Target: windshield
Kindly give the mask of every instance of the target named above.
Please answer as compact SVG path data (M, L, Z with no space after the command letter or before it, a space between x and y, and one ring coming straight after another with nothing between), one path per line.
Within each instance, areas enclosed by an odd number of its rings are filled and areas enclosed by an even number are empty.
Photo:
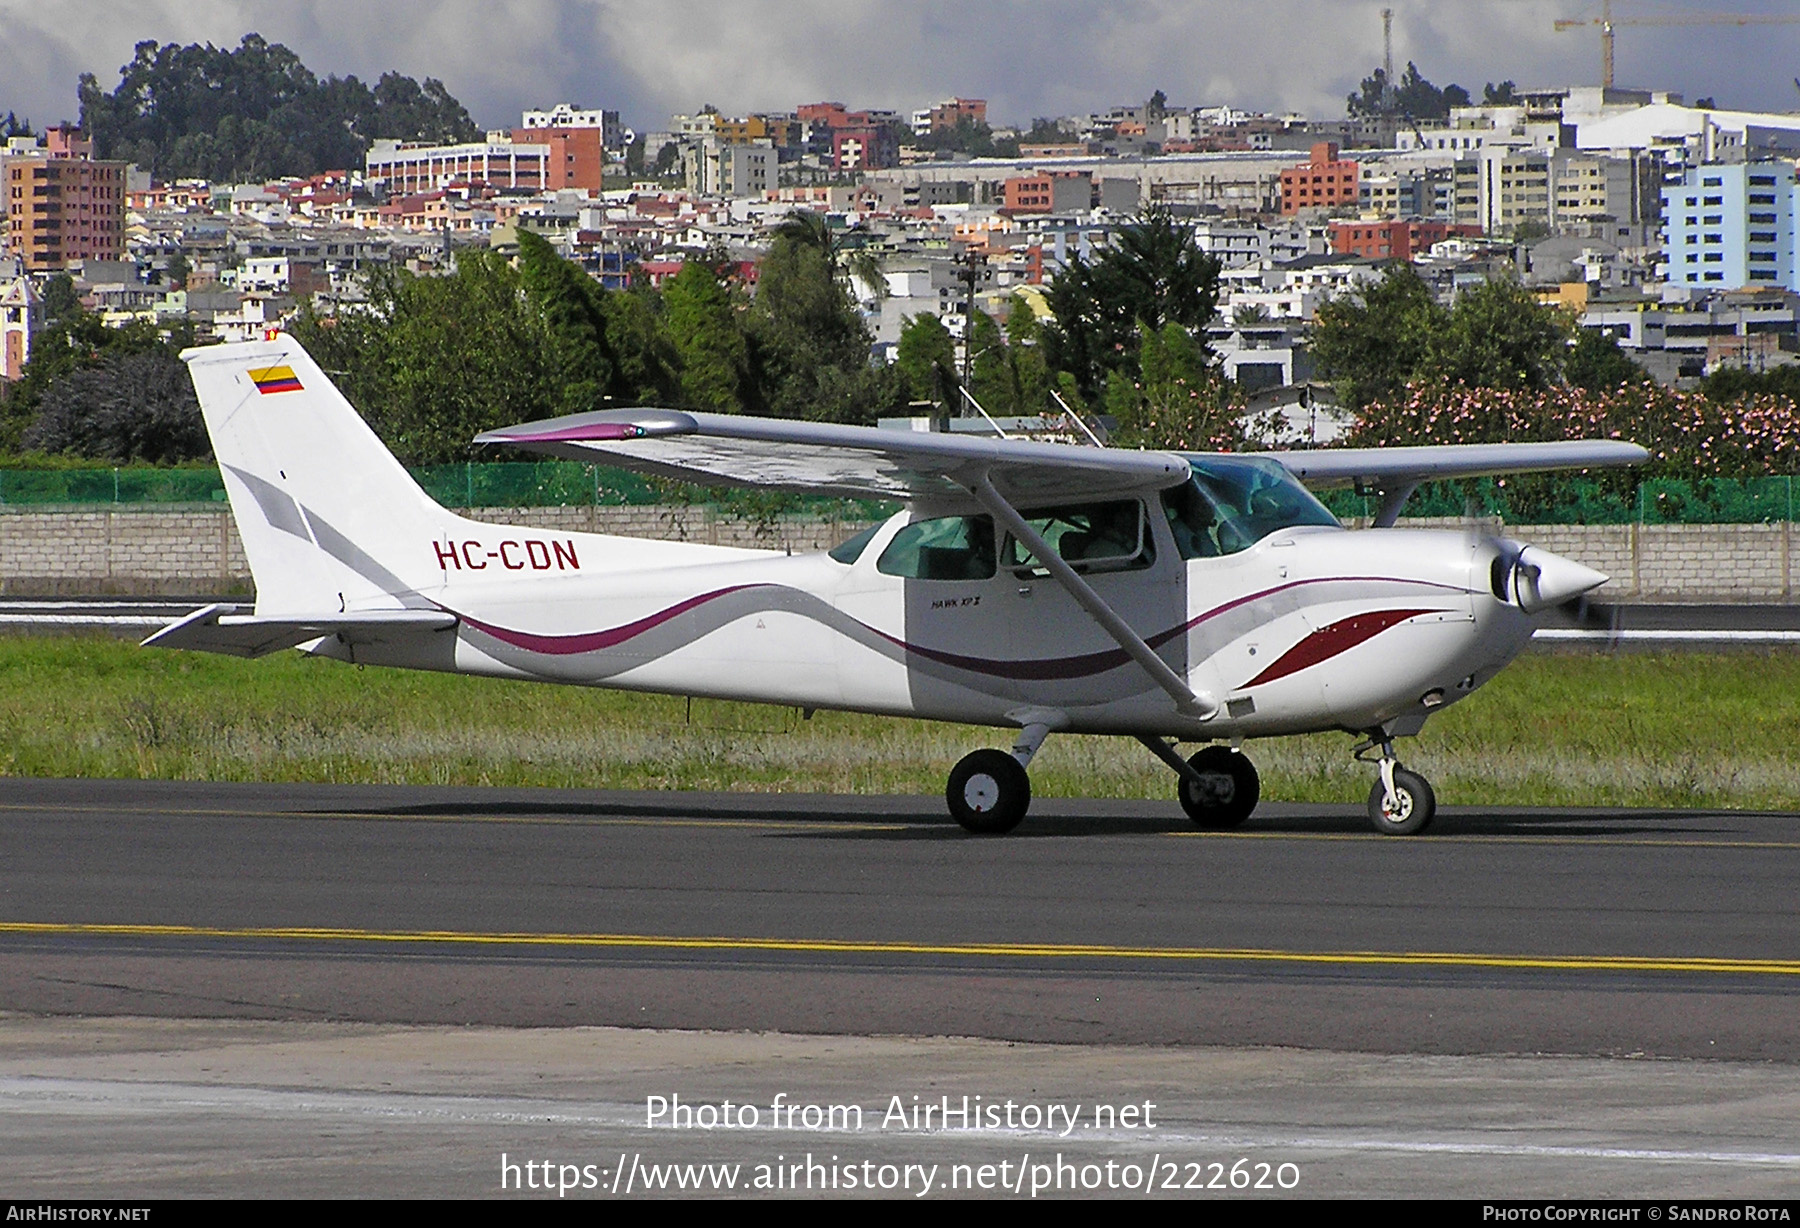
M1190 482L1163 492L1164 509L1183 558L1214 557L1243 551L1275 531L1300 526L1341 527L1333 515L1308 492L1279 462L1263 458L1214 456L1188 457L1194 476Z

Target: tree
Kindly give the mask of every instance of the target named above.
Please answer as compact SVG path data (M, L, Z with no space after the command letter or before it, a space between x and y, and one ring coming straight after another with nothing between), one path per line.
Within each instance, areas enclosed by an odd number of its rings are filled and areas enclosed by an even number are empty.
M560 377L559 414L586 412L603 408L618 371L609 342L602 287L576 266L564 260L542 236L520 228L518 272L522 290L541 314L548 333L548 358Z
M472 438L481 431L551 416L566 410L563 383L548 356L553 348L543 316L525 297L519 273L495 252L464 249L451 276L419 277L392 266L378 266L365 276L365 303L322 319L307 305L291 329L400 459L407 464L435 464L473 459Z
M945 374L955 369L955 345L953 337L935 314L925 313L906 319L899 338L894 365L904 379L910 398L916 401L939 401L946 399Z
M113 91L103 90L94 74L81 74L78 85L82 126L94 140L99 156L133 161L166 179L189 174L225 181L308 174L360 165L372 139L389 138L436 141L474 139L480 134L465 110L435 78L421 84L397 73L385 73L372 89L354 77L318 79L287 47L248 33L236 49L140 41Z
M43 303L46 321L50 323L72 319L84 310L70 274L58 271L46 281L43 291Z
M879 413L906 399L898 374L870 367L871 336L839 276L835 245L822 217L804 212L795 215L776 232L773 243L760 264L756 293L747 320L757 398L754 409L777 416L870 424Z
M1159 329L1140 327L1140 375L1136 378L1120 370L1110 374L1106 386L1106 407L1117 423L1112 441L1120 446L1194 450L1228 450L1244 443L1239 422L1243 405L1234 385L1219 372L1187 329L1172 321Z
M1778 397L1800 402L1800 364L1786 364L1759 371L1753 371L1743 367L1722 367L1704 380L1702 390L1709 399L1721 404L1733 403L1760 396Z
M1521 101L1517 93L1515 82L1509 79L1496 84L1488 83L1484 86L1483 103L1491 106L1514 105Z
M1613 337L1597 329L1579 328L1569 348L1564 373L1568 382L1577 387L1597 391L1612 389L1625 384L1642 383L1651 379L1645 369L1624 354Z
M193 342L192 328L182 323L165 331L152 321L137 319L116 328L106 327L99 315L84 311L71 290L62 311L38 334L21 377L9 385L0 385L0 450L10 451L22 446L22 437L36 424L46 400L62 381L72 374L100 366L114 356L160 352L171 357Z
M1496 278L1461 293L1452 309L1443 309L1410 265L1398 264L1358 298L1343 297L1322 305L1315 318L1311 345L1320 373L1335 382L1342 402L1360 411L1372 403L1402 399L1409 384L1464 385L1492 389L1543 389L1560 382L1569 351L1571 323L1556 310L1539 303L1532 292L1511 279Z
M1363 290L1359 296L1340 296L1321 305L1316 314L1310 340L1318 372L1335 383L1341 402L1358 410L1372 402L1398 397L1424 364L1433 333L1446 326L1448 313L1436 303L1430 288L1407 263L1392 265L1381 281Z
M1021 295L1013 295L1010 300L1005 328L1008 359L1012 375L1014 410L1021 414L1046 412L1055 408L1049 397L1052 380L1044 352L1041 325L1036 314Z
M969 355L969 392L991 415L1011 415L1018 412L1016 385L1005 338L998 324L987 312L978 308L970 319L967 343Z
M1348 96L1347 111L1351 117L1396 114L1418 120L1447 118L1451 107L1468 105L1471 99L1466 89L1453 84L1441 90L1424 78L1414 63L1409 62L1401 78L1392 85L1391 97L1385 68L1377 68L1360 83L1359 91Z
M1433 331L1427 343L1425 365L1413 377L1485 388L1540 390L1561 382L1572 326L1562 313L1539 302L1532 291L1511 278L1492 278L1459 294L1445 327Z
M667 404L676 397L679 385L676 352L663 331L654 308L633 293L609 293L577 265L562 258L542 235L520 230L519 282L530 303L541 315L548 337L548 359L560 379L560 413L586 412L613 404Z
M78 368L60 378L46 390L37 419L20 440L25 448L115 462L171 463L205 458L212 452L187 367L168 348L160 347L137 352L120 349L108 353L95 365Z
M667 328L680 359L680 404L718 412L738 412L743 408L742 389L748 371L748 344L740 323L737 309L713 270L704 260L690 260L664 287L662 298Z
M1198 331L1212 318L1216 307L1220 266L1217 258L1200 250L1190 227L1178 224L1166 208L1158 205L1145 210L1136 220L1115 230L1112 243L1089 263L1078 256L1053 280L1046 297L1056 322L1043 333L1051 366L1072 373L1085 401L1097 397L1110 371L1134 371L1140 324L1159 331L1170 321Z

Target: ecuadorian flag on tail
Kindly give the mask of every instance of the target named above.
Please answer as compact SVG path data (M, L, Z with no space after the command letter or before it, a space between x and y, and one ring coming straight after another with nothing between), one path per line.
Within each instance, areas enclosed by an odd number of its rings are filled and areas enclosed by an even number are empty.
M260 393L265 394L303 390L303 386L290 366L278 365L265 368L248 370L248 374Z

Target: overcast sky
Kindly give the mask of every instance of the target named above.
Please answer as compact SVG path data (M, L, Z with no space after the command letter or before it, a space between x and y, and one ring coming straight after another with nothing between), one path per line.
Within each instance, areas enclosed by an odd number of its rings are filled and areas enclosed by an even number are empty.
M1344 97L1382 57L1381 0L1107 0L385 0L0 0L0 106L42 125L77 117L76 76L91 70L109 90L140 39L234 45L248 31L290 46L315 73L375 78L384 70L441 78L483 127L516 123L520 110L561 101L617 109L639 130L663 126L672 111L778 109L825 99L905 111L953 94L987 98L995 125L1143 100L1158 87L1177 105L1219 104L1326 116L1342 114ZM1412 60L1438 86L1457 81L1478 96L1483 82L1512 78L1522 86L1598 83L1598 30L1553 31L1556 17L1594 17L1600 5L1572 0L1385 0L1394 10L1395 64ZM1728 26L1622 27L1618 33L1618 84L1671 89L1744 109L1800 110L1800 24L1743 28ZM1792 0L1614 0L1620 18L1731 12L1800 15Z

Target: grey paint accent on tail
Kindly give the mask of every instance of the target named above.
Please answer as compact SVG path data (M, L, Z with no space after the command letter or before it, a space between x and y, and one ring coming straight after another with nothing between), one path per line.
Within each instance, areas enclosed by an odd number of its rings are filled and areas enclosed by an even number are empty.
M322 550L390 595L407 597L418 595L415 589L394 573L386 568L312 510L301 506L307 524L311 527L313 538Z
M229 471L245 484L256 501L266 520L272 527L307 541L313 540L309 534L300 507L291 496L263 478L232 465L224 465Z

